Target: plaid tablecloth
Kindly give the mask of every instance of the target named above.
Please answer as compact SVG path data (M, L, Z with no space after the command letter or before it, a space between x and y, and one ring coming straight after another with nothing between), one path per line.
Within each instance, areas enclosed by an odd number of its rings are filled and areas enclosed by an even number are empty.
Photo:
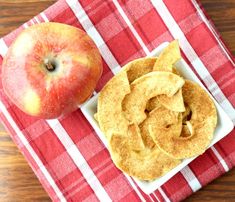
M17 35L24 29L33 24L51 21L65 23L85 30L93 39L98 47L103 58L104 73L96 88L97 93L102 87L121 67L129 61L139 57L151 55L157 46L163 42L179 39L180 45L184 58L230 117L235 124L235 69L234 59L223 43L218 33L211 22L206 16L200 4L194 0L151 0L112 0L83 0L79 1L73 0L59 0L55 4L0 40L0 65L9 46ZM141 191L131 178L127 178L113 165L109 154L80 109L60 119L48 121L31 117L22 112L8 100L3 91L1 85L0 116L11 136L25 157L53 201L167 201L180 201L232 168L235 164L235 129L229 135L196 159L154 192L148 195Z

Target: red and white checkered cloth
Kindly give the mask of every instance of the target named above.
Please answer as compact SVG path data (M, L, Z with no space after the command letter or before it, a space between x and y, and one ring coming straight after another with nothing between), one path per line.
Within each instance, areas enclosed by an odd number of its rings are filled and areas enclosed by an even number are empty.
M235 124L235 69L234 59L223 43L219 35L205 14L199 3L194 0L167 0L124 0L83 0L79 1L73 0L61 0L0 40L0 66L9 46L20 31L33 24L50 21L65 23L85 30L93 39L98 47L103 58L104 73L96 88L97 93L102 87L119 69L129 61L139 57L150 55L160 43L170 41L175 38L179 39L180 45L184 58L230 117ZM0 106L1 111L0 116L11 136L27 160L53 201L167 201L180 201L232 168L235 164L235 130L218 143L196 159L154 192L148 195L144 194L133 181L117 169L112 162L109 154L80 109L58 120L43 120L28 116L22 112L8 100L3 91L1 86L0 91L1 95Z

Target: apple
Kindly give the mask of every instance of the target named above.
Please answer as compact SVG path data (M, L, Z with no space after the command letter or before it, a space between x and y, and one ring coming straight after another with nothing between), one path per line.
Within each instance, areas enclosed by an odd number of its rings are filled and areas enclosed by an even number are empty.
M103 68L100 54L96 46L90 37L82 30L71 26L59 23L49 22L34 25L22 31L10 47L3 61L2 68L2 83L4 91L13 103L26 113L31 115L46 119L56 118L75 110L91 96L98 81L101 76Z

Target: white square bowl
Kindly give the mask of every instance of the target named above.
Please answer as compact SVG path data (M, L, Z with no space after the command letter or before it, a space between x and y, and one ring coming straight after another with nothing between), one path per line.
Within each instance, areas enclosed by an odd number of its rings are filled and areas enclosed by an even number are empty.
M202 86L211 97L215 104L217 110L218 120L217 126L215 130L213 139L209 147L210 147L227 135L234 127L232 122L228 116L203 85L201 82L183 59L182 59L175 64L176 68L183 77L187 79L195 82ZM178 166L171 170L163 176L155 180L150 182L138 180L133 178L138 185L146 194L150 194L158 188L172 177L183 168L197 157L192 158L184 159ZM107 141L104 135L100 129L97 122L94 118L94 115L97 111L97 107L98 93L85 103L81 108L85 116L92 126L103 143L107 148ZM165 42L158 47L154 52L153 56L158 56L162 51L169 43Z

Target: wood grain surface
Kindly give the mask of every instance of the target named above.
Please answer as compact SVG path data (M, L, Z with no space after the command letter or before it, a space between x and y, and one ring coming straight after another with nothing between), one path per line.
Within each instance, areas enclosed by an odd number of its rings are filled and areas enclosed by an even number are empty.
M50 201L49 197L43 189L38 180L17 148L7 133L2 125L0 125L0 202L11 201L15 202L20 201L26 202L35 201ZM0 37L1 37L8 33L55 2L56 1L50 0L0 0ZM235 0L201 0L202 3L208 14L213 20L215 25L221 34L225 42L232 51L233 55L235 55ZM192 195L185 201L190 202L202 201L215 202L235 201L235 168L229 172Z

